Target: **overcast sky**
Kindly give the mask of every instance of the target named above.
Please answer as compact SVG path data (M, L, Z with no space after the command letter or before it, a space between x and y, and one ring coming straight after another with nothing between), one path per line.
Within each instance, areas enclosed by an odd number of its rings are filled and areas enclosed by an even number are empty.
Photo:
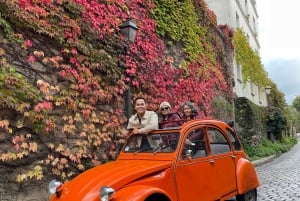
M258 19L259 27L259 39L261 47L260 52L261 59L270 78L285 95L286 101L288 105L291 105L295 96L300 96L300 24L298 23L300 18L300 0L257 0L257 9L259 17Z

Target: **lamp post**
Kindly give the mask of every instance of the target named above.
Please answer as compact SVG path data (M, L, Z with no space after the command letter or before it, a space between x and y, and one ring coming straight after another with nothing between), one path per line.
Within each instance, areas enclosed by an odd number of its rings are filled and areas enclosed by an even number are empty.
M271 92L272 89L271 86L266 86L265 90L267 98L267 107L269 108L270 101L269 100L269 96Z
M137 25L133 22L131 18L127 18L126 21L121 24L119 28L120 28L121 32L121 34L125 36L127 40L131 41L129 42L134 42L136 37L136 33L138 29Z
M271 86L266 86L265 89L267 102L267 106L270 114L270 101L269 97L272 89ZM267 135L268 139L272 141L273 142L274 142L274 138L273 133L271 130L269 125L268 124L268 128Z
M233 120L234 124L236 123L235 120L236 122L235 108L236 91L235 88L235 79L232 75L232 77L230 77L230 81L232 81L230 83L232 88L233 96L232 104L233 110Z
M129 42L135 42L136 34L138 29L137 25L133 22L131 18L127 18L119 27L120 28L120 32L124 37L125 35L125 55L127 55L127 51L129 46ZM125 93L125 101L124 107L126 114L127 118L128 118L132 115L131 106L131 87L129 82L127 91Z

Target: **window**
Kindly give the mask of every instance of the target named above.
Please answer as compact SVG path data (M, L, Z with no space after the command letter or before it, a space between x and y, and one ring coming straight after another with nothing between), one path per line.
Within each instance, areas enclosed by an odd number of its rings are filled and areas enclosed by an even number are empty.
M185 141L184 149L182 154L183 158L186 158L188 154L189 155L193 158L198 158L202 157L207 156L207 152L208 154L205 144L203 128L196 128L189 133Z
M165 133L159 134L151 133L147 135L140 134L132 135L130 136L125 145L123 149L124 152L129 152L142 153L140 152L146 153L163 152L170 153L175 151L177 147L179 138L179 133L175 132L177 133Z
M252 85L255 85L251 82L250 81L250 85L251 95L254 96L255 96L254 90L254 86Z
M236 13L236 27L239 28L240 26L240 22L238 13Z
M236 73L237 79L238 81L242 82L242 74L241 65L237 63L236 62L236 66L237 74Z
M229 129L227 129L226 132L229 137L232 144L234 148L234 150L241 150L241 145L237 139L235 134Z
M246 17L248 15L249 17L248 8L248 2L249 1L245 0L245 9Z
M214 128L208 128L207 132L210 146L211 154L219 154L223 153L230 152L230 146L224 135L218 130Z
M254 32L256 36L254 37L257 37L257 31L255 18L253 16L253 32Z

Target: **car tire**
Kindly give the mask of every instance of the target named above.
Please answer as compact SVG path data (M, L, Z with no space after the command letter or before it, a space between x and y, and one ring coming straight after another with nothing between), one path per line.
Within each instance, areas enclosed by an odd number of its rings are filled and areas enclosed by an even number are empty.
M240 194L236 196L236 200L239 201L257 201L257 190L255 189L253 190L252 190L243 194Z

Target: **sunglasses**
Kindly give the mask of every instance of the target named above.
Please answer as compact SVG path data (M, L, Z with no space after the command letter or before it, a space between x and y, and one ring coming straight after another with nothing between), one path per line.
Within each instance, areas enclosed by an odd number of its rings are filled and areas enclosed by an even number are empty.
M160 109L162 110L160 111L169 110L169 107L165 107Z

